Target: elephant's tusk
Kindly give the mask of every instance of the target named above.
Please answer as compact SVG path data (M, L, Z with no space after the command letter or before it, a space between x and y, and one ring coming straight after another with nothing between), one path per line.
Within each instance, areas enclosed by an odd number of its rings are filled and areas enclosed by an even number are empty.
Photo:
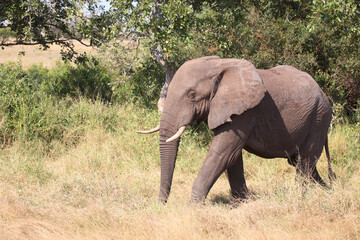
M150 134L156 132L160 130L160 125L159 125L154 128L149 130L143 131L137 131L137 133L144 134Z
M183 127L180 127L176 134L171 137L170 138L166 140L166 142L170 142L175 140L179 138L180 136L181 138L181 136L185 130L186 126L181 126Z

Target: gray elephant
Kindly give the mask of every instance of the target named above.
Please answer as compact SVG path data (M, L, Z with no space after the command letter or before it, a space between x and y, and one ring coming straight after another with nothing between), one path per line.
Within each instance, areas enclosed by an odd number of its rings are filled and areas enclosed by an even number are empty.
M266 70L256 69L249 61L236 59L222 59L215 56L190 60L183 64L175 74L169 86L160 121L160 126L140 133L150 133L159 131L160 135L161 174L159 201L166 203L170 192L180 138L186 126L196 120L201 121L206 121L210 129L214 130L214 136L208 153L192 188L191 200L196 202L204 200L215 182L222 173L226 171L232 194L235 198L245 198L248 190L245 182L242 155L242 149L264 158L287 158L289 163L296 167L297 175L326 186L325 182L321 178L316 168L316 164L322 152L324 145L327 154L329 175L330 180L336 177L331 168L328 147L327 133L331 120L332 110L328 99L311 76L291 66L279 66Z

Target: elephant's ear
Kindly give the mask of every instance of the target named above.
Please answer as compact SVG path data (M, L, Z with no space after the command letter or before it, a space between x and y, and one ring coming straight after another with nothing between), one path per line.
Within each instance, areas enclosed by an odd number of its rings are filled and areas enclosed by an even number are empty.
M208 119L208 124L211 129L213 129L226 122L231 122L231 116L235 114L240 115L245 111L258 105L264 96L266 91L262 80L255 67L250 62L243 60L226 60L220 65L221 73L216 76L213 81L213 89L210 99L210 109Z

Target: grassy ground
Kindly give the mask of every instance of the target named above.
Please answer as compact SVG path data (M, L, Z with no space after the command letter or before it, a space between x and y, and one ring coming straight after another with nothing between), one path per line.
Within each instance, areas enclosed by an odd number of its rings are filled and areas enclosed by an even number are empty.
M45 51L41 49L38 45L33 46L19 45L14 46L6 47L4 49L0 49L0 63L5 63L9 61L16 61L20 58L24 67L28 67L34 64L42 63L42 65L46 67L50 67L54 66L56 62L61 58L61 47L58 45L51 45L51 47ZM87 47L81 44L76 41L73 41L75 50L79 53L87 52L88 53L96 53L96 49L91 47ZM22 52L24 53L24 55L18 54Z
M154 112L146 112L132 107L111 106L79 100L73 107L81 109L89 119L80 125L68 130L60 141L45 143L41 141L17 142L0 150L0 239L16 240L21 239L191 239L360 239L360 132L351 126L336 126L329 136L330 150L334 163L333 167L338 178L332 191L327 191L317 186L313 186L303 195L301 189L295 181L295 170L283 159L262 159L246 153L244 158L247 183L252 195L246 203L238 203L229 197L229 187L225 176L221 176L212 189L204 205L192 205L188 204L192 184L206 154L208 147L200 134L186 132L181 144L168 206L162 206L157 203L160 169L159 168L158 135L135 135L136 130L152 127L158 123L158 114ZM117 124L114 128L107 128L92 118L101 114L109 121L116 120ZM327 173L326 161L323 155L318 164L321 175L326 179Z

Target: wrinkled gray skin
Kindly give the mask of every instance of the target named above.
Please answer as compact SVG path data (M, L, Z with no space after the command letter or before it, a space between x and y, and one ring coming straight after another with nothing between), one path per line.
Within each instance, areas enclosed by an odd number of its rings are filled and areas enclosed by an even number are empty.
M170 84L161 117L160 128L161 178L159 198L160 202L167 202L170 191L179 143L179 139L171 142L165 141L177 132L180 127L188 125L195 120L207 121L208 125L214 132L214 137L209 151L192 188L191 200L196 202L204 200L215 182L225 170L230 184L232 195L237 198L245 198L247 191L244 175L242 149L264 158L287 158L289 163L296 166L297 174L311 179L325 186L325 182L321 178L315 166L325 144L327 152L327 132L330 124L332 112L328 99L311 76L290 66L278 66L268 70L257 70L249 61L234 59L221 59L217 57L206 57L189 61L182 65L175 74ZM328 159L330 177L331 171L330 160Z

